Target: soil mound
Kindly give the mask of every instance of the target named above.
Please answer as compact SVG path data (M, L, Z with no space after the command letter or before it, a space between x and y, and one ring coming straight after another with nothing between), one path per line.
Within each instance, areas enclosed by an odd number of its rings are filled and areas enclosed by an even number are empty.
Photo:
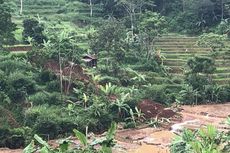
M144 100L138 104L138 109L140 109L142 113L144 113L145 118L149 119L150 118L160 117L165 118L169 118L173 117L176 113L172 110L169 108L164 108L164 106L158 103L154 102L150 100Z

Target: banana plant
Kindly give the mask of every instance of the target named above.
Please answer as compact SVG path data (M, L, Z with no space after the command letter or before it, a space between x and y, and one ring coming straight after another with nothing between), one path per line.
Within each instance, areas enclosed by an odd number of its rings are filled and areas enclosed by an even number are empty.
M128 109L130 109L129 105L126 103L127 97L128 99L129 94L126 94L122 93L120 98L118 100L117 98L115 102L111 104L111 107L115 107L116 108L118 112L116 113L118 113L118 117L122 118L123 116L123 112L128 112Z
M89 144L88 145L88 141L86 135L85 135L79 131L75 129L73 131L75 135L76 139L77 137L83 147L83 150L87 148Z
M150 119L150 120L147 124L149 125L147 126L154 127L155 128L160 127L161 123L158 119L157 116L156 118Z
M87 109L87 104L89 100L89 98L84 92L83 94L83 100L85 109Z
M108 83L104 86L101 85L100 88L102 92L108 96L117 92L115 92L117 87L116 85L112 85L110 82Z
M37 135L34 136L34 140L32 140L30 144L23 150L23 153L33 153L37 152L44 153L70 153L74 152L85 153L112 153L112 148L115 144L115 142L114 140L117 127L117 125L114 121L113 123L112 121L111 126L107 133L105 137L99 138L90 143L88 140L86 135L75 129L73 131L75 135L76 138L80 141L81 145L81 147L70 147L73 145L71 141L67 139L60 142L59 147L55 148L56 149L53 148L45 141L40 137ZM101 146L101 150L98 150L94 149L94 145L95 147L96 145L100 145Z

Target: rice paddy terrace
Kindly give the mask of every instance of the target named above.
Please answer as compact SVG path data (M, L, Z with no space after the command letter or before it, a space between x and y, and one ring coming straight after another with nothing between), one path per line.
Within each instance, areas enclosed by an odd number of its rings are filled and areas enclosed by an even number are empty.
M20 8L20 4L18 0L17 2L17 11L14 13L12 18L13 22L17 24L17 28L18 28L15 33L16 39L17 39L19 44L23 43L22 42L23 20L27 18L33 17L37 18L40 22L45 22L47 26L54 28L54 26L56 30L71 29L75 30L77 34L79 37L79 47L82 47L83 49L87 49L88 44L84 42L86 38L87 40L87 34L93 30L95 29L90 29L89 24L98 23L102 16L103 16L102 12L102 8L100 4L96 5L93 5L93 9L92 16L90 14L90 6L89 4L77 1L72 2L72 1L68 2L62 1L64 2L58 1L53 1L40 4L39 1L35 2L34 3L25 1L23 7L23 11L21 16L18 11ZM20 47L21 49L21 44Z
M198 37L190 37L179 35L165 35L157 40L155 44L155 48L159 49L161 52L162 56L164 56L164 65L168 66L170 74L173 76L183 77L185 70L186 63L189 58L195 56L211 56L211 49L198 46L197 43ZM216 58L215 57L216 70L213 76L214 81L215 81L219 84L225 84L230 83L230 57L229 53L227 56L226 51L230 52L227 47L229 47L230 46L230 42L226 42L225 44L226 48L222 48L220 50Z
M76 21L88 22L86 21L90 20L90 5L86 3L78 2L80 1L70 2L50 2L39 4L39 2L35 2L33 3L24 1L22 16L17 13L15 13L14 18L13 16L14 22L18 25L22 25L22 20L26 17L37 17L44 18L44 20L51 21L56 21L70 23L76 23ZM93 5L93 10L92 17L100 17L102 14L102 9L100 5ZM18 2L18 6L16 7L20 8L20 4Z
M40 18L45 21L53 23L61 23L62 25L70 27L76 29L77 33L81 37L81 41L79 41L79 46L84 49L88 49L88 45L85 40L90 30L85 28L86 24L92 22L90 15L90 6L91 5L77 1L75 2L64 3L66 4L47 2L46 4L32 3L25 3L23 7L24 8L22 16L15 12L13 17L13 21L18 25L18 29L16 33L16 37L21 37L22 29L22 22L24 18L31 17L35 17ZM197 43L198 37L190 37L182 35L172 34L168 34L170 35L165 35L157 40L155 44L155 48L159 49L164 58L164 65L169 67L169 71L172 76L183 77L184 75L186 63L189 58L196 55L201 56L211 56L211 49L198 46ZM224 55L228 48L222 48L215 60L217 68L214 74L213 73L213 78L217 83L222 84L230 83L230 55ZM99 4L93 6L93 19L94 21L102 17L102 8ZM15 52L24 52L30 50L30 46L16 45L8 49ZM155 77L160 82L165 82L165 77ZM230 46L230 42L226 42L226 45ZM20 6L18 3L18 8Z

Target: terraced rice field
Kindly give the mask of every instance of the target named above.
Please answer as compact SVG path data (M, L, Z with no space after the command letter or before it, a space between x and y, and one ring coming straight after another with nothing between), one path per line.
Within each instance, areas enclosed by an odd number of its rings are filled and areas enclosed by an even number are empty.
M28 3L23 6L23 14L21 15L17 12L14 13L12 18L13 22L17 24L18 31L14 33L18 42L16 43L20 44L23 43L22 37L23 21L24 19L32 17L38 18L41 22L50 23L51 25L55 25L55 29L60 30L64 30L62 29L69 28L75 30L80 39L79 40L79 44L77 45L83 49L88 49L89 44L85 41L87 38L88 33L90 33L92 29L91 30L89 26L86 26L87 24L88 23L97 21L102 15L102 9L100 5L94 5L93 8L93 15L91 19L90 14L90 8L89 4L76 1L77 2L70 2L62 5L58 3L53 4L49 3L41 5L37 4L30 4ZM20 4L18 2L18 8L20 8ZM21 51L26 51L24 50L18 50Z
M165 58L163 64L169 67L169 72L174 76L183 77L186 67L186 63L189 58L195 56L210 56L211 58L211 49L198 46L197 43L198 37L191 37L176 35L168 35L162 37L157 40L154 47L161 51L161 53ZM215 63L217 68L214 74L213 73L213 78L217 83L221 84L225 84L230 83L230 55L228 55L224 52L228 51L227 48L221 48L221 50L215 59ZM226 42L226 46L229 46L230 46L230 42Z
M63 25L70 26L77 30L78 35L83 39L79 42L79 46L84 49L88 49L89 44L85 41L89 29L85 29L85 27L79 27L79 22L90 21L90 7L88 4L79 2L74 2L71 4L64 5L54 4L55 5L48 4L40 6L41 5L33 4L24 5L24 11L22 16L14 14L13 21L17 24L19 28L21 28L23 19L29 16L38 16L44 20L53 21L58 21L60 20ZM196 43L199 37L189 37L181 35L170 34L162 37L157 40L155 44L155 48L161 50L162 55L166 58L163 63L170 68L169 71L173 76L183 77L185 70L186 63L189 58L196 55L203 56L210 56L211 50L210 48L199 47ZM213 75L213 79L218 83L223 84L230 83L230 56L225 55L224 52L227 49L223 47L216 59L216 63L217 69ZM98 6L94 6L93 10L93 16L97 17L101 16L102 11L99 4ZM225 43L230 46L230 41Z

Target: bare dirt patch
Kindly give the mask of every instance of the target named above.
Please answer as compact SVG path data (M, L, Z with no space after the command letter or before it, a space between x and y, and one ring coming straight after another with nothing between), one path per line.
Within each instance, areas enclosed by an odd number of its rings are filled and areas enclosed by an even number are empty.
M129 153L169 153L169 145L172 141L175 136L174 131L167 129L161 129L143 128L145 129L128 131L117 132L119 137L127 137L136 141L130 141L130 144L126 141L122 141L122 139L119 139L118 144ZM174 121L173 125L177 125L177 127L184 128L195 129L211 124L217 127L221 131L230 130L224 123L223 123L230 114L230 103L224 104L207 105L191 106L181 106L181 112L179 112L180 120ZM142 104L147 104L141 107L147 109L145 110L149 110L148 106L155 106L153 105L149 105L146 101ZM163 109L160 105L155 105L157 108Z
M21 149L16 149L14 150L6 148L0 148L0 153L22 153L24 151Z
M160 128L155 129L155 128L146 127L144 128L136 129L118 130L116 135L117 145L113 148L113 153L169 153L169 145L172 141L175 136L172 130ZM194 129L211 124L215 126L220 130L229 130L223 123L230 114L230 103L224 104L207 105L193 106L181 106L182 111L179 113L181 117L180 120L175 121L174 125L179 124L180 127L185 128ZM18 149L19 150L0 149L0 153L22 153L22 150ZM155 105L162 110L164 110L163 106ZM144 108L148 108L146 104Z
M170 118L177 114L172 110L169 108L164 108L164 106L158 103L154 102L150 100L144 100L138 104L138 109L140 109L143 114L144 114L145 118L155 118L155 117Z

